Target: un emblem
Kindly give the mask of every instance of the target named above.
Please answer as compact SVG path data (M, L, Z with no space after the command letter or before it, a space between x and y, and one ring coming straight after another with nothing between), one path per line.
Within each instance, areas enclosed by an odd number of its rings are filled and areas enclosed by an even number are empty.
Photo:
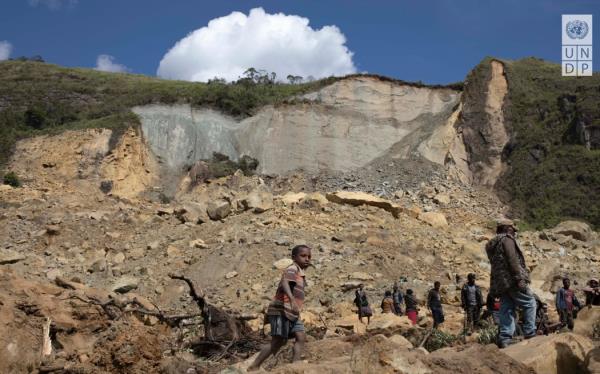
M569 21L566 25L566 32L570 39L584 39L587 35L589 31L589 27L587 22L579 20Z

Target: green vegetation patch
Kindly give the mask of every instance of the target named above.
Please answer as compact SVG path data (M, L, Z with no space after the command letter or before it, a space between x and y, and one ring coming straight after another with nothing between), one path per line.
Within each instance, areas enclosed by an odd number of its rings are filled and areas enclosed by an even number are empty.
M562 77L560 65L549 63L533 57L517 61L503 61L509 89L505 104L505 120L512 138L505 151L505 158L510 167L508 172L497 185L503 196L531 227L538 229L555 225L564 219L582 219L592 224L596 229L600 228L600 150L593 145L588 149L577 129L583 126L593 125L600 122L600 75L595 74L591 77Z

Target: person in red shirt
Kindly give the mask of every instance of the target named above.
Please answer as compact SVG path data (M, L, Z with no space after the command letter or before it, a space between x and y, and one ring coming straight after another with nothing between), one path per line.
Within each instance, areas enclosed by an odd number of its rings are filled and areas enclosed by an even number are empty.
M273 301L269 305L267 314L271 328L271 343L264 346L254 362L248 369L248 371L258 370L260 366L271 354L275 355L286 343L289 337L295 337L295 343L293 349L293 361L300 360L306 339L304 326L300 318L300 313L304 299L305 277L304 270L311 265L311 248L305 245L298 245L292 249L292 257L293 263L284 270Z

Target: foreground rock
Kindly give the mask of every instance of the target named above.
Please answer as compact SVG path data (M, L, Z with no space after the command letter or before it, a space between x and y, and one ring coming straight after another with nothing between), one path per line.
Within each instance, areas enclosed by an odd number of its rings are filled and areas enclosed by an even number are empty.
M589 352L586 358L585 365L585 366L589 373L600 373L600 347L597 347Z
M574 333L582 335L593 339L594 326L600 324L600 306L592 306L591 308L585 307L579 312L576 320L575 321Z
M586 356L593 348L593 344L591 340L583 336L571 333L565 333L538 337L515 344L503 350L504 353L535 370L539 374L553 374L576 373L583 370Z

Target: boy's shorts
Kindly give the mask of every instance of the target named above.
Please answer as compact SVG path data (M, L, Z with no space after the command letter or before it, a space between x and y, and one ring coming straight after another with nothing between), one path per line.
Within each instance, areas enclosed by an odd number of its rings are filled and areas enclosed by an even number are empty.
M284 339L288 339L292 335L293 335L297 332L304 332L305 330L303 323L299 318L295 321L291 321L285 317L280 315L268 315L271 331L270 336L279 336Z

